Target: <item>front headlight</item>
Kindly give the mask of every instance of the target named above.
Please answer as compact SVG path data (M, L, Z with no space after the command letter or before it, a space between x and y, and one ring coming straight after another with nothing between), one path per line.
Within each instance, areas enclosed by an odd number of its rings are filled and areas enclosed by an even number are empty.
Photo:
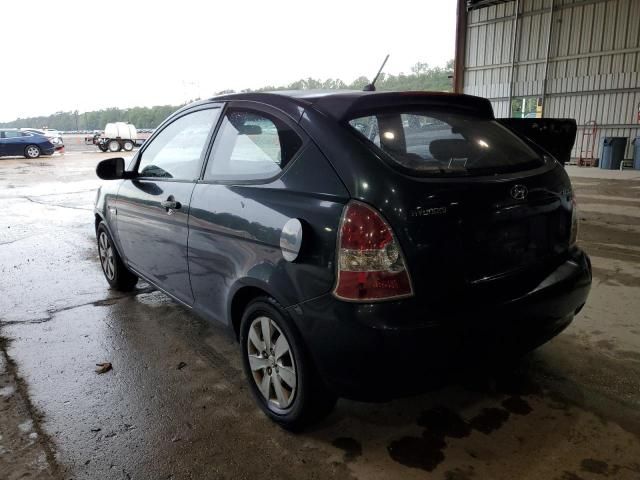
M59 144L60 142L59 138L55 137L51 139L51 143L55 145Z
M578 216L577 203L574 194L571 201L572 205L571 218L571 228L569 244L570 247L576 244L578 235L579 225Z

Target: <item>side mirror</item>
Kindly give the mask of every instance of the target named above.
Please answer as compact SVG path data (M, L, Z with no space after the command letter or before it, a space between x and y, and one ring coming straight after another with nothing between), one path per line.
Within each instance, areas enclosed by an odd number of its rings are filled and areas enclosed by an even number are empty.
M114 180L126 178L131 178L131 173L125 171L124 158L113 158L100 161L96 168L96 173L98 177L104 180Z

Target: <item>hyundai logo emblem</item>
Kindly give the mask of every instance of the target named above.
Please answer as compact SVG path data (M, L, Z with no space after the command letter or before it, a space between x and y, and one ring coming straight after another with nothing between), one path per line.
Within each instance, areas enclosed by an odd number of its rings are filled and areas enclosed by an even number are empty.
M527 197L528 193L528 191L527 187L523 185L519 184L515 185L511 188L510 193L513 199L518 200L523 200Z

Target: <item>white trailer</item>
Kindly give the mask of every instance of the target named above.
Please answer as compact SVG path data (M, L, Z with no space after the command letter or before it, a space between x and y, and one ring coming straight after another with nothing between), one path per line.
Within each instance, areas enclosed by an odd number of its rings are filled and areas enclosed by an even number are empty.
M123 122L107 123L103 135L94 137L93 143L97 145L100 150L104 152L108 151L113 152L117 152L123 150L128 151L132 151L137 142L137 131L135 126L131 124Z

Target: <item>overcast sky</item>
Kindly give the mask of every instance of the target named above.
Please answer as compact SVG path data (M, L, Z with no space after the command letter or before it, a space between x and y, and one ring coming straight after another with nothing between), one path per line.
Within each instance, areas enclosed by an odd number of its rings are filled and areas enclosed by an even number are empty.
M340 78L348 83L363 74L371 79L387 52L392 55L384 70L388 73L410 72L410 67L418 61L440 66L454 56L455 0L334 1L245 1L233 0L202 1L186 0L152 1L33 0L27 3L16 1L2 2L0 25L0 43L3 47L3 61L0 70L0 121L77 109L81 112L114 106L123 107L177 104L196 97L208 97L224 89L256 88L267 85L284 85L301 78Z

